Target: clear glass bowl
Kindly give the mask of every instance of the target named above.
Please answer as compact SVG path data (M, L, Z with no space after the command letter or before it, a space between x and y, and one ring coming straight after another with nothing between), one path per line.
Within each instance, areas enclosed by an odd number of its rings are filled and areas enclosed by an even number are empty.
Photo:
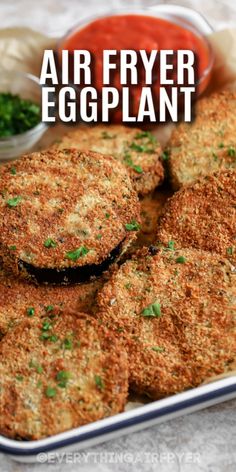
M31 100L40 105L41 103L41 88L39 80L37 77L30 74L11 70L11 71L0 69L0 92L7 92L18 95L22 98ZM40 139L48 127L44 123L40 122L37 126L24 133L4 138L0 138L0 159L1 161L13 159L29 151Z
M56 50L58 57L60 57L60 53L69 38L77 31L78 31L97 19L116 15L133 14L151 16L158 18L165 19L193 32L197 36L201 38L205 45L208 55L208 62L207 66L200 77L198 79L198 96L201 95L206 88L209 82L214 61L214 54L210 43L207 38L207 35L213 32L213 29L206 19L198 12L194 9L178 5L168 4L154 4L147 6L143 5L137 6L121 7L113 8L109 10L104 10L103 14L99 11L99 15L92 15L86 18L84 18L67 32L58 43ZM109 48L108 44L103 46Z

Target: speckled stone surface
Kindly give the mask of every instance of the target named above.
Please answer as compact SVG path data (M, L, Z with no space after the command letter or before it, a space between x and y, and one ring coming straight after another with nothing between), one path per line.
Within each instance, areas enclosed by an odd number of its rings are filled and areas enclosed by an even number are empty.
M124 472L128 471L143 472L232 472L236 471L236 399L199 412L170 421L136 433L130 434L79 453L73 456L69 454L63 462L55 462L53 457L51 463L43 464L38 463L34 465L19 464L0 453L0 472L105 472ZM29 26L49 35L61 35L83 17L93 14L113 6L126 5L155 4L155 1L95 0L0 0L0 10L1 28L11 26ZM187 6L191 6L204 14L215 29L220 29L228 27L236 27L236 0L171 0L171 3L181 4Z

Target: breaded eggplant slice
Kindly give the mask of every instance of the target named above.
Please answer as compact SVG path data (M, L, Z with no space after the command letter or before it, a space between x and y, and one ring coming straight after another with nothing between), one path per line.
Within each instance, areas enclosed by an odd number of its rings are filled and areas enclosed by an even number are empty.
M85 311L87 313L96 313L96 297L98 290L102 289L104 278L102 277L98 278L87 283L78 285L68 286L35 285L24 280L16 277L0 268L0 339L12 328L24 320L36 317L43 317L49 314L55 314L65 309L65 308L75 310L79 312Z
M167 163L168 163L170 178L175 189L179 188L183 185L190 183L202 176L210 174L225 168L236 168L236 92L224 91L212 95L197 102L196 109L196 119L191 123L182 123L177 126L173 133L167 149L169 156Z
M236 170L225 170L213 175L203 177L193 184L183 188L168 200L159 223L159 230L156 239L165 245L170 241L174 241L176 247L193 247L217 253L236 264Z
M161 157L162 152L160 145L153 134L147 131L143 131L137 128L131 128L119 125L112 125L110 126L100 125L95 127L79 128L70 132L64 136L59 144L59 148L68 147L73 147L80 150L90 150L111 155L117 160L123 163L127 169L137 192L142 195L149 193L162 183L164 176L164 172Z
M140 211L138 198L124 166L111 157L91 152L80 152L76 150L57 150L53 149L24 156L15 163L0 167L0 248L4 262L12 268L15 274L29 275L41 282L59 283L74 282L84 282L94 275L99 275L125 249L136 236Z
M0 355L1 359L0 372L0 433L11 438L33 440L47 437L115 414L123 410L127 396L128 378L127 357L112 333L100 327L95 319L89 315L64 313L60 316L39 319L25 320L5 336L0 345Z
M102 324L115 332L118 337L122 338L128 353L130 388L140 394L146 394L154 399L179 392L196 386L209 377L223 372L228 363L236 357L236 312L235 308L236 292L235 269L227 260L203 251L191 249L173 250L169 248L154 251L153 246L150 250L146 249L140 250L134 258L126 262L110 279L98 296L98 303Z

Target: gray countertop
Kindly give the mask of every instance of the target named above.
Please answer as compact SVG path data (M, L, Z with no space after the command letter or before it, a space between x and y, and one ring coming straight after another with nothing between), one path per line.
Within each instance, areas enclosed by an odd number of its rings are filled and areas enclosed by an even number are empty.
M146 472L156 471L161 472L223 472L233 472L236 468L236 399L199 412L170 421L136 433L130 434L82 452L73 457L69 453L64 463L38 464L32 465L18 464L0 453L0 472L73 472L77 471L86 472L109 472L124 472L130 470ZM46 34L55 35L62 34L83 16L94 14L105 8L121 5L154 4L155 1L95 0L42 0L38 1L30 0L0 0L0 8L1 28L11 26L29 26ZM179 1L171 0L171 3L181 4L195 8L206 16L215 29L236 26L236 0L187 0Z

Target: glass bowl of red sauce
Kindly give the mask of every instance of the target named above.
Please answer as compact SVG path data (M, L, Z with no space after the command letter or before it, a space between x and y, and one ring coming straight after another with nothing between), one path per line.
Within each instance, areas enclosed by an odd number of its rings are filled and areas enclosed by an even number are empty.
M89 50L94 60L93 81L91 85L97 89L98 95L103 85L103 50L145 50L149 53L153 50L172 50L176 51L182 49L192 50L197 60L196 89L195 100L205 91L209 83L214 62L214 55L207 37L213 30L205 18L194 10L180 6L167 4L131 9L126 8L108 11L99 16L95 16L84 19L68 32L59 42L56 49L59 67L61 63L61 50L68 50L69 54L78 49ZM142 73L139 74L140 79L138 85L130 85L134 114L138 108L142 86L146 86L142 81ZM111 121L116 122L122 121L121 105L112 115ZM120 75L114 75L112 86L120 90L122 86L119 81ZM160 83L157 78L152 88L157 94ZM68 74L73 84L73 67ZM177 77L173 75L174 82Z

